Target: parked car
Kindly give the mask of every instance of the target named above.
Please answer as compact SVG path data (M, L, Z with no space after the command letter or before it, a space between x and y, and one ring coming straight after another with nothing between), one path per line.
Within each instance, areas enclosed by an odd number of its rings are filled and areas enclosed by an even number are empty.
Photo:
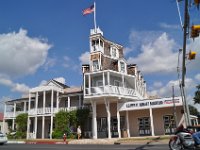
M0 132L0 144L2 145L7 143L7 136L4 134Z

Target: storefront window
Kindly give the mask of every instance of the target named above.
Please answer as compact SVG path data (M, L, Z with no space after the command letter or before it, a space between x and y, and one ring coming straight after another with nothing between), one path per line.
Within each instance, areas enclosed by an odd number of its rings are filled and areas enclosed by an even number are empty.
M167 115L163 116L164 125L165 133L166 134L173 134L175 132L176 126L175 122L174 117L173 115Z
M148 117L144 117L142 118L138 118L139 128L139 135L150 135L151 134L150 127L150 118Z

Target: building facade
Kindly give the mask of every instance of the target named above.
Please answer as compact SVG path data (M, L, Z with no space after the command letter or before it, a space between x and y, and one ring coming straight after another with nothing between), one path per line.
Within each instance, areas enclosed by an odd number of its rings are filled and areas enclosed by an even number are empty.
M5 104L4 115L4 122L9 119L12 120L12 129L15 130L15 120L17 115L21 113L28 113L27 128L27 138L39 138L43 139L47 138L51 139L54 126L53 119L56 113L62 110L68 111L81 108L87 106L91 108L91 113L86 132L83 134L88 137L96 139L99 138L127 137L148 135L149 136L170 134L173 133L176 126L180 121L182 116L181 111L184 108L180 97L171 98L149 99L148 98L146 90L146 83L141 73L138 69L136 64L127 64L123 54L123 46L107 39L103 36L103 32L99 28L90 30L90 56L89 64L82 65L83 77L83 86L76 88L71 88L54 80L50 80L46 85L33 88L29 90L29 97L8 101Z

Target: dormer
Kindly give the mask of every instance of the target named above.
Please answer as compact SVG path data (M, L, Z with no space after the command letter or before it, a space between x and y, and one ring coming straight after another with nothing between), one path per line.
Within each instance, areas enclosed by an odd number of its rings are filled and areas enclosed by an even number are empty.
M119 52L118 48L114 45L111 45L110 48L110 55L112 59L118 59L119 57Z
M127 74L127 65L124 59L119 59L118 64L118 68L119 72L126 74Z

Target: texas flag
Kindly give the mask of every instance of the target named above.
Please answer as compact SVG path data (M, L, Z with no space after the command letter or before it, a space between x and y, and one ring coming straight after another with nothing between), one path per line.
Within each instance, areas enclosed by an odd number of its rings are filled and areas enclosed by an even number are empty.
M94 12L94 8L95 10L94 5L92 5L88 8L84 9L82 13L84 14L82 15L86 15L91 13Z

